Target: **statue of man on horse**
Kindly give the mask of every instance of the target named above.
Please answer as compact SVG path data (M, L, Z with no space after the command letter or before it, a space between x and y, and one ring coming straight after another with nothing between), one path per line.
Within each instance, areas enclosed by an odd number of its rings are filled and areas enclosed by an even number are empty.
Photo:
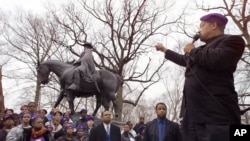
M89 43L87 43L83 45L84 47L84 51L81 55L79 60L72 64L58 61L54 60L50 60L40 63L37 67L38 77L42 84L47 84L49 81L49 74L52 72L59 78L61 89L59 96L54 105L54 108L58 106L63 98L66 97L69 104L70 109L74 115L74 101L75 97L84 97L86 98L92 96L96 96L96 106L92 116L95 116L100 106L104 106L105 110L109 110L109 103L112 101L115 113L117 117L117 102L115 94L119 88L123 85L123 81L121 77L117 74L115 74L109 71L100 69L101 70L95 70L94 59L92 55L93 46Z
M95 70L96 72L95 68L94 59L92 53L93 48L92 44L88 43L86 43L82 46L84 46L84 50L82 54L80 56L79 61L78 59L75 63L74 61L74 66L76 66L76 69L74 70L73 77L73 82L68 88L69 90L78 91L80 90L80 83L81 79L85 81L86 82L91 83L95 83L95 84L98 90L98 87L94 76Z

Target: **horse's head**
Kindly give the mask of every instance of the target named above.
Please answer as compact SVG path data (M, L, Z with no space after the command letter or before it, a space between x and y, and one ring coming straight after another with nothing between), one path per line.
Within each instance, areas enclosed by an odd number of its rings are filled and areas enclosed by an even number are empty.
M49 81L49 77L50 71L48 67L45 65L41 64L37 66L37 67L38 78L42 84L47 84Z

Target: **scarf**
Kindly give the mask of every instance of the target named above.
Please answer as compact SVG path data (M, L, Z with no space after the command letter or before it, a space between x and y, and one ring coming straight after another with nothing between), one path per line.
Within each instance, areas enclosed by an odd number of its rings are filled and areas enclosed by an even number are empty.
M41 136L48 130L44 127L43 126L40 130L36 131L33 129L32 130L31 136L32 138L36 138Z

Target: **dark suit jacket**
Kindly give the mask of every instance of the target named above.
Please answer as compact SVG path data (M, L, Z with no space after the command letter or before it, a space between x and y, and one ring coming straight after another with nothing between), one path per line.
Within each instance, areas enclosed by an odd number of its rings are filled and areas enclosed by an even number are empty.
M236 69L237 64L243 53L245 46L244 40L240 36L226 35L220 35L206 41L205 45L192 49L189 55L182 55L168 49L165 53L165 58L170 60L177 64L187 67L185 74L185 79L183 99L181 111L181 116L185 117L187 115L192 122L199 123L222 124L240 124L240 110L238 104L237 94L234 87L234 81L233 74ZM185 116L183 115L184 111L186 111Z
M177 123L170 121L167 119L165 119L165 128L164 137L164 141L182 141L182 136L180 131L179 126ZM158 125L158 121L159 120L155 119L150 122L147 123L146 126L145 130L144 135L143 141L159 141L159 136Z
M106 133L103 123L100 124L93 128L91 130L89 138L89 141L106 141ZM110 129L110 141L121 141L121 133L120 128L116 126L111 124Z

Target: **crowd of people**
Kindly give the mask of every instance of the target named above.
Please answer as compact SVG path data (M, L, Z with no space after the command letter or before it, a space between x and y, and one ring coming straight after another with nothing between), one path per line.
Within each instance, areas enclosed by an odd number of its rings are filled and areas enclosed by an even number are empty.
M102 113L101 122L96 122L95 117L87 114L89 112L85 109L79 110L80 117L76 118L72 118L70 109L67 109L63 112L55 108L50 112L45 109L37 109L37 105L33 102L31 102L26 105L21 106L21 112L17 113L12 109L7 109L4 111L4 115L1 119L0 126L0 137L1 141L92 141L97 141L95 138L100 136L95 134L93 129L93 136L90 136L91 130L108 120L108 123L112 123L111 120L111 112L105 111ZM132 123L129 121L119 127L112 124L111 130L116 127L118 128L117 133L119 132L121 141L142 141L143 133L145 126L144 121L144 117L141 117L139 122L134 128ZM105 112L109 112L109 118L104 118L103 114L105 114ZM110 135L114 135L113 131L110 130Z

